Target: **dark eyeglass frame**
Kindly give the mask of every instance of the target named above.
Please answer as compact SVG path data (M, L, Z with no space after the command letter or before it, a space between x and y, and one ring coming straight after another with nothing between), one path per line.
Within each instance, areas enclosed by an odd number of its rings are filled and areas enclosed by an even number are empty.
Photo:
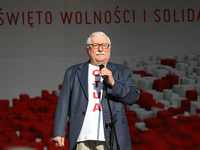
M105 49L109 48L110 44L104 43L101 44L97 43L92 43L94 44L89 44L86 46L92 46L92 48L97 49L101 46L104 50Z

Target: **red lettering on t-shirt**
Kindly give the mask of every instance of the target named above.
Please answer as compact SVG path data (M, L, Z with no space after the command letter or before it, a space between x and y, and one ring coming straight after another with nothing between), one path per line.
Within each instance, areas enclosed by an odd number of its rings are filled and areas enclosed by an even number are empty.
M95 81L94 80L96 89L98 87L98 83L100 83L100 81Z
M92 74L95 76L99 76L99 74L100 70L94 70Z
M98 92L98 96L96 96L96 92L93 92L93 96L95 99L99 99L101 94L101 92Z
M94 107L93 112L96 111L96 110L101 111L100 107L98 103L96 103Z

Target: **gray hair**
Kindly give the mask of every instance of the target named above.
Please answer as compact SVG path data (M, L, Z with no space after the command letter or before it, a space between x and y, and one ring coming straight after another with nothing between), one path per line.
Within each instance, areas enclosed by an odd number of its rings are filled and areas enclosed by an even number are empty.
M102 35L105 35L107 37L108 41L108 43L111 49L111 40L110 39L104 32L98 31L99 32L94 32L90 35L86 41L86 47L89 48L89 46L87 45L91 44L91 37Z

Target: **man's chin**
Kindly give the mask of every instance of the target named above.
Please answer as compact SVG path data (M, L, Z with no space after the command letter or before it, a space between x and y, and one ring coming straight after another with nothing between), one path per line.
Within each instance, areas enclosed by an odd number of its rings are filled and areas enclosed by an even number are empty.
M104 65L108 62L104 59L100 60L97 60L98 65L104 64Z
M103 62L107 59L103 58L101 59L96 59L97 62Z

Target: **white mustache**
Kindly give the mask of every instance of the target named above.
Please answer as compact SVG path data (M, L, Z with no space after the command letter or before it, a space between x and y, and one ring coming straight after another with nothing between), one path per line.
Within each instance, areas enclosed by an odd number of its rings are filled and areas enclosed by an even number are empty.
M96 55L103 54L103 55L107 54L103 51L101 52L96 52Z

